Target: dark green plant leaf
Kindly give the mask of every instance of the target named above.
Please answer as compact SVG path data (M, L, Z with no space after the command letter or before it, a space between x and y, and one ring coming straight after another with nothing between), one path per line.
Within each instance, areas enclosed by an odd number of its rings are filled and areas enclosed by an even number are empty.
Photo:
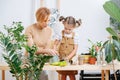
M10 50L12 51L9 51L9 57L13 56L13 55L15 51L14 50Z
M3 56L5 60L9 60L9 57L4 54L1 56Z
M15 71L12 69L10 69L10 73L15 74Z
M117 36L112 36L112 39L117 40L119 40Z
M12 43L8 43L6 46L7 51L10 51L12 49L13 45Z
M115 46L117 56L116 56L118 61L120 61L120 42L116 40L113 40L113 42Z
M18 58L17 54L15 54L12 56L11 57L12 62L14 62L17 58L18 60Z
M105 60L108 62L106 63L110 63L112 60L112 56L110 54L112 53L108 54L105 58Z
M105 59L108 63L112 61L112 46L109 41L107 44L106 42L105 49L105 53L106 59Z
M112 55L112 60L115 60L117 55L116 52L117 52L114 44L112 44L112 53L111 51Z
M104 42L102 48L99 50L102 51L105 47L105 45L110 41L108 40Z

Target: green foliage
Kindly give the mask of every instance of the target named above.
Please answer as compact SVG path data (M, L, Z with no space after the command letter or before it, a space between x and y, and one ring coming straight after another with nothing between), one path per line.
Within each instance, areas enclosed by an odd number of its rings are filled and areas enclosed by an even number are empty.
M109 35L114 36L118 37L118 35L111 27L107 27L106 30L111 34Z
M120 41L112 38L110 40L106 41L103 45L102 51L103 50L105 50L105 56L106 56L105 60L109 63L113 60L118 59L116 60L120 61Z
M9 28L6 26L4 26L4 29L8 32L5 34L1 32L0 33L0 44L2 47L4 52L2 53L4 53L3 56L6 61L9 65L10 69L10 72L14 75L12 76L16 76L17 80L18 80L18 79L22 72L22 70L20 66L21 66L22 62L19 57L19 53L21 53L21 51L23 44L26 40L24 35L22 34L21 33L22 29L23 31L23 26L21 26L21 22L16 23L14 22ZM19 35L19 39L18 37ZM17 30L19 31L16 31Z
M119 36L120 34L119 34L110 27L107 27L106 30L110 33L111 37L110 39L105 42L104 43L102 49L101 47L101 51L104 50L105 54L105 60L109 63L113 60L118 59L116 60L120 61L120 37ZM103 7L108 14L117 21L120 22L120 9L115 3L111 1L107 1L103 6ZM120 31L119 27L118 30Z
M116 19L119 23L120 21L120 9L115 3L111 1L107 1L103 6L104 10L113 18Z
M115 19L111 17L110 18L110 24L116 31L119 30L120 30L120 22L119 22Z
M35 46L30 47L26 46L25 45L26 50L30 53L28 59L30 61L26 61L25 65L26 64L30 67L27 67L25 71L28 70L26 71L30 74L27 75L28 79L29 80L39 80L39 77L43 67L45 63L46 62L51 58L53 57L51 56L47 56L40 54L41 55L36 55L34 54L37 49Z
M10 72L12 73L15 78L16 76L16 80L19 80L21 78L23 80L27 80L25 79L32 80L30 79L35 80L39 80L39 76L46 61L47 62L51 57L52 56L42 55L36 55L35 53L37 49L35 45L31 47L27 46L26 44L27 40L24 34L22 34L22 32L24 29L24 28L21 24L21 22L13 22L12 26L6 27L8 26L4 26L4 28L6 32L0 32L0 45L3 49L3 56L5 60L8 64L10 68ZM26 56L20 57L20 54L23 53L22 50L24 47L29 54L29 55L27 58Z
M97 56L97 52L94 45L92 45L91 48L89 48L90 55L93 57L96 57Z
M92 57L96 57L99 50L100 47L101 49L102 45L102 41L94 43L89 39L87 40L91 43L91 47L89 49L90 54Z

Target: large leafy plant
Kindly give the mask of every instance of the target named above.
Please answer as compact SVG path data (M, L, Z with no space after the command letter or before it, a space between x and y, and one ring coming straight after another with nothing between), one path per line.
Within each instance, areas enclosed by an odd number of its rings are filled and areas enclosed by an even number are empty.
M26 38L24 34L22 34L22 32L24 29L24 28L21 24L21 22L13 22L13 24L12 25L8 27L9 26L4 26L4 32L1 31L0 34L0 46L2 47L3 51L3 56L5 60L10 68L10 71L12 74L16 79L17 80L39 80L39 76L46 61L47 62L51 57L52 56L42 55L35 55L35 53L37 49L35 45L31 47L27 46L26 42L27 42ZM23 53L24 52L26 52L22 50L25 49L29 54L29 56L25 57L27 56L21 56L19 55Z
M104 41L103 48L101 48L101 52L103 49L105 53L105 59L107 62L108 63L112 62L113 66L114 76L115 76L115 80L117 80L117 77L115 73L114 61L116 58L119 62L120 60L120 34L117 32L112 28L111 27L107 27L106 29L110 34L111 37L109 39L109 41L108 39L105 43ZM115 21L120 22L120 9L117 5L116 3L115 5L115 3L111 1L109 1L105 2L105 4L103 6L104 10L110 15L110 17L114 19ZM117 28L120 33L120 27L118 24Z
M102 49L106 50L104 51L105 53L105 60L109 63L113 60L118 59L116 60L120 61L120 34L118 34L115 30L110 27L107 27L106 29L110 34L111 35L110 39L105 42L103 48ZM113 18L117 21L120 22L120 9L115 3L111 1L107 1L103 6L104 10ZM120 26L117 27L119 27L118 30L119 32L120 30Z

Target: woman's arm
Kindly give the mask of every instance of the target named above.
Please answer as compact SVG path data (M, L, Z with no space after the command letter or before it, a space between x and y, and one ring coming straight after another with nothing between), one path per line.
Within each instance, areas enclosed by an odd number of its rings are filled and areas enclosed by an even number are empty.
M60 40L55 40L54 43L53 49L57 51L58 51L59 46L60 42Z

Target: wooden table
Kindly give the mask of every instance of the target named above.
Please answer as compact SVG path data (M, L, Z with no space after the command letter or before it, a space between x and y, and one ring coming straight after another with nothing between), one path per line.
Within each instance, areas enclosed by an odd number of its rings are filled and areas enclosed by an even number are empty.
M112 70L113 70L113 66L111 65L107 65L103 66L99 65L92 65L88 64L78 65L68 65L64 67L56 66L52 66L48 64L46 64L43 68L43 70L90 70L94 71L92 70L98 71L96 70L101 70L102 78L101 80L104 80L104 73L105 75L105 80L109 80L109 71ZM9 68L6 64L0 63L0 70L2 70L2 80L5 80L5 70L9 70ZM115 70L120 69L120 63L116 63L118 64L115 64Z

